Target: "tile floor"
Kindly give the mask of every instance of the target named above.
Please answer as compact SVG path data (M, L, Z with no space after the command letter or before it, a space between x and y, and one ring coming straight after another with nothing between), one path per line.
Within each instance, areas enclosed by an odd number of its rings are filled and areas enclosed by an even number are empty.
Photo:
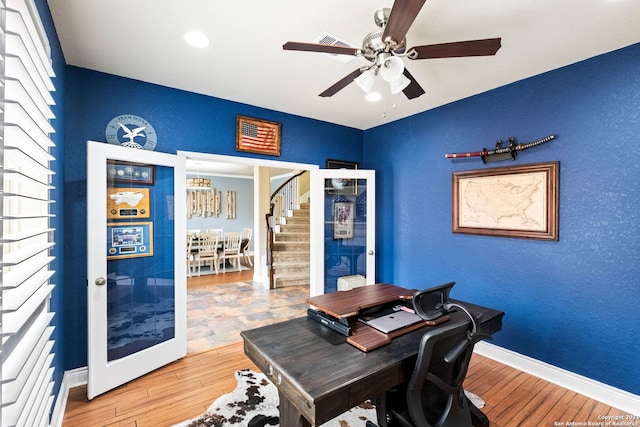
M304 301L309 295L309 286L295 286L272 290L264 289L262 284L251 281L239 281L231 283L200 286L187 290L187 325L188 355L208 350L221 345L241 341L240 331L306 315L308 304Z

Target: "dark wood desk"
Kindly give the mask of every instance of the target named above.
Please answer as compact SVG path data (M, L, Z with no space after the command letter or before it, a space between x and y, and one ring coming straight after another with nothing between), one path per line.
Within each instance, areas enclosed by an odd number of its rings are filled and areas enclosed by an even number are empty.
M303 317L267 326L241 332L244 342L244 352L271 380L279 391L280 405L280 427L303 427L319 425L403 382L413 369L420 340L423 334L439 326L426 326L393 339L390 344L366 353L347 343L346 337L307 317ZM503 312L471 304L464 303L480 321L481 332L492 335L501 329ZM452 313L450 322L460 321L468 318L460 310Z

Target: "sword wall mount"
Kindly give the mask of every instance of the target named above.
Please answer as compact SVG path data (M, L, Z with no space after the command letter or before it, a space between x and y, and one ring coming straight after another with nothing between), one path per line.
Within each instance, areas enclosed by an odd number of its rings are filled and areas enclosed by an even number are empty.
M445 158L460 158L481 157L483 163L507 160L515 160L519 151L522 151L535 146L543 144L555 138L555 135L550 135L542 139L530 143L522 144L516 144L514 136L509 138L506 146L503 146L503 141L498 140L494 150L488 150L484 147L482 151L462 153L445 154Z

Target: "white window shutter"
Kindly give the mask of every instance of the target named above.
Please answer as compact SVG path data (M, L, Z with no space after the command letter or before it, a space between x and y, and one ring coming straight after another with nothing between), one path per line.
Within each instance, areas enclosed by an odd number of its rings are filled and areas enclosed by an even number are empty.
M0 129L0 212L1 216L0 239L0 311L1 397L0 426L48 426L53 402L53 346L51 321L54 315L50 310L49 300L54 286L50 281L54 273L51 268L54 231L50 226L51 187L52 164L55 160L49 152L53 144L50 137L54 130L50 123L54 116L50 107L55 103L51 94L54 89L52 81L53 73L48 42L33 0L0 0L1 9L0 58L2 94L0 109L3 125Z

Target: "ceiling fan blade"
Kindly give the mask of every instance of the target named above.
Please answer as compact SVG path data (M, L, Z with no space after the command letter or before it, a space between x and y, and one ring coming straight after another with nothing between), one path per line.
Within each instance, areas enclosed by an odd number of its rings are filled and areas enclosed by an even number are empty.
M353 81L357 77L364 71L360 69L357 69L351 73L340 80L320 94L318 96L325 97L330 97L345 87Z
M284 44L283 47L284 50L291 50L300 51L317 52L333 54L337 54L357 56L361 53L359 48L328 45L313 43L297 42L293 42L289 41Z
M486 39L446 43L418 46L408 49L409 59L423 59L440 58L495 55L498 50L501 46L501 38ZM414 51L418 54L414 56L412 51Z
M413 99L425 94L424 90L411 74L409 72L405 67L403 74L412 82L402 91L408 99Z
M388 21L384 29L382 40L387 43L390 40L400 43L405 39L406 34L420 11L426 0L396 0L394 3L390 13Z

